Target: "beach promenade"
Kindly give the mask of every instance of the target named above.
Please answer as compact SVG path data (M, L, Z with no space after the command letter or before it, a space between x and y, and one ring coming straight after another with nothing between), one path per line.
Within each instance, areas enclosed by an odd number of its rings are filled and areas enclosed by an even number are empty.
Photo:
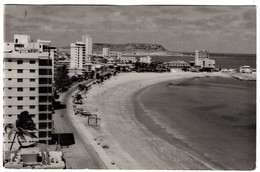
M55 133L73 133L74 135L75 140L75 144L71 146L62 148L62 152L64 153L66 160L66 164L67 168L72 169L104 169L108 168L106 166L97 154L95 150L92 147L88 140L79 129L78 129L70 118L70 116L75 114L69 114L71 109L71 100L72 100L71 96L74 91L78 89L78 84L73 85L67 92L60 94L60 98L61 104L65 104L68 108L55 110L55 114L53 116L55 128ZM80 83L83 84L87 84L92 81L87 81Z
M84 96L84 104L79 106L85 110L98 115L101 120L98 121L98 126L93 125L89 126L87 123L87 117L76 115L73 114L72 105L73 107L72 100L68 100L66 112L67 117L65 119L70 121L81 136L79 137L86 139L91 146L90 146L103 161L106 166L110 169L166 169L177 170L188 169L192 170L199 169L219 169L219 167L206 161L194 156L188 151L181 150L171 144L160 138L150 131L135 118L135 110L133 96L136 92L146 87L160 82L194 77L217 76L222 76L227 77L227 75L222 73L196 73L172 72L170 73L123 73L106 81L101 85L93 85L91 90ZM177 131L169 131L176 137L181 137Z

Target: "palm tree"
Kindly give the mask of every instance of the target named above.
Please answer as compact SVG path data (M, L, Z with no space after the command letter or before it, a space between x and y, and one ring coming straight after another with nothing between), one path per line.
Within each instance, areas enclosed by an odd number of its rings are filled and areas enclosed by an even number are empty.
M15 136L13 138L12 145L11 143L10 151L12 150L13 144L17 136L17 139L20 146L20 148L23 147L21 140L27 141L26 140L25 135L30 137L33 138L37 138L37 136L33 133L28 131L38 130L36 128L36 126L31 117L28 111L22 111L18 117L18 120L16 120L16 124L15 125L11 124L7 124L4 129L6 133L7 131L8 133L8 139L11 140L11 137L14 132L15 134ZM10 131L8 132L7 130L9 129Z

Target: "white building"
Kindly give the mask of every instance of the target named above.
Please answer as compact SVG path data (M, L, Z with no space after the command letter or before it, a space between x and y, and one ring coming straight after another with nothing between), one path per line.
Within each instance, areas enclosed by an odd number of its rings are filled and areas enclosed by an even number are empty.
M117 53L117 59L120 60L122 56L122 53Z
M196 50L195 53L195 67L204 68L215 68L215 60L209 59L209 55L208 51L204 50Z
M78 41L75 43L71 43L70 50L70 57L71 55L70 62L70 68L69 70L71 75L76 74L80 74L80 75L84 73L86 69L86 63L88 63L91 61L92 49L92 36L88 35L84 35L83 37L82 35L82 42Z
M105 48L107 47L103 48L103 52L102 50L103 54L103 57L106 57L110 56L110 48Z
M166 63L168 67L173 68L188 68L190 66L189 63L188 63L184 61L177 60L175 61L166 62L165 65Z
M29 137L26 137L26 141L22 141L23 146L38 142L46 143L46 141L51 140L52 130L53 132L52 109L52 94L53 72L53 53L49 46L50 46L50 42L43 41L31 42L29 35L14 35L14 43L5 43L3 57L3 125L10 124L16 125L15 124L19 114L24 111L28 111L36 125L37 131L32 131L39 137L33 139ZM4 151L9 151L12 141L7 138L8 134L3 131L4 139L3 143ZM13 147L15 149L20 148L16 138Z
M121 56L120 59L121 62L125 63L129 62L134 63L138 62L137 61L136 57L135 57Z
M92 55L93 49L93 47L92 36L87 34L87 35L82 36L82 42L85 43L85 48L87 56L88 55Z
M149 56L145 57L140 57L140 62L142 63L146 63L150 64L151 62L151 57Z

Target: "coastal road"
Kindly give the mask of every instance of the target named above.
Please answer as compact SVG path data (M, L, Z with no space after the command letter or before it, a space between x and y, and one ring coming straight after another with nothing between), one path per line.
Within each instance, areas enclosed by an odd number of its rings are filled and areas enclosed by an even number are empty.
M61 104L66 104L67 108L55 110L55 114L53 116L55 131L57 133L73 133L74 135L75 140L75 144L71 146L62 148L62 151L65 155L67 166L67 168L74 169L107 169L106 165L104 163L100 158L86 138L78 131L75 125L72 120L71 121L69 115L73 115L72 114L68 114L68 108L72 108L71 107L71 97L73 92L78 88L78 84L87 84L93 81L94 80L88 80L90 81L85 81L74 85L66 92L61 94L60 97Z

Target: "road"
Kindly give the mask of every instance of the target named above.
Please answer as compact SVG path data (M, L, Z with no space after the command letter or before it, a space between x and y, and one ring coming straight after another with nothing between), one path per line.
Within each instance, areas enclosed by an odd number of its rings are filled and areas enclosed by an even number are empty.
M59 99L61 102L61 104L66 104L67 108L57 110L55 110L55 114L53 114L54 125L56 134L57 133L73 133L74 135L75 140L75 144L71 146L62 148L62 151L65 155L67 166L67 168L74 169L107 169L107 167L101 159L87 139L78 131L75 125L71 120L70 116L68 115L73 115L68 113L68 108L71 108L71 97L73 92L78 88L78 84L85 84L89 83L94 80L88 80L90 81L86 81L76 84L70 88L67 92L61 94Z

